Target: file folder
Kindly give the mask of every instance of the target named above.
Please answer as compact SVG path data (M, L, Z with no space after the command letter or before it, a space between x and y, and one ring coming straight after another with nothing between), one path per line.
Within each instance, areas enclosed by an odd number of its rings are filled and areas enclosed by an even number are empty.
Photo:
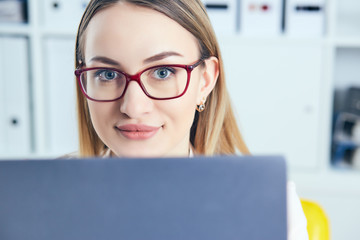
M0 37L0 112L0 156L8 156L12 157L27 156L31 150L31 133L30 128L31 124L30 117L30 98L28 60L28 46L27 39L23 37Z
M23 0L0 0L0 23L21 23L26 21L26 8L25 1Z
M283 0L269 0L265 1L255 0L242 0L240 8L240 30L243 35L248 36L276 36L282 33L282 18Z
M323 36L325 29L325 0L288 0L286 10L286 16L285 29L286 35L290 36L301 37L319 37Z
M89 2L89 0L48 0L43 0L42 3L43 3L44 17L44 25L48 27L56 27L62 29L72 29L75 33L78 26L83 13L86 7Z
M202 0L205 6L209 17L211 22L214 29L217 34L235 34L237 30L236 22L237 12L237 0Z
M46 110L47 133L46 137L47 141L47 151L50 155L59 156L73 152L78 150L78 136L76 116L76 97L75 92L76 82L74 74L74 57L73 50L74 52L75 39L71 38L52 38L50 37L45 39L44 43L45 55L47 66L44 70L44 76L46 76L45 88L47 101L45 106Z

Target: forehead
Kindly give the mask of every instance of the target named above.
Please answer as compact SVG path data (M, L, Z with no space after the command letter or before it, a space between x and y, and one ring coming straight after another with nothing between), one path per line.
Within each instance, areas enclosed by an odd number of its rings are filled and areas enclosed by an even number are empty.
M101 55L116 59L122 59L126 58L129 62L139 59L144 59L153 55L166 51L171 51L178 52L186 58L194 60L199 56L199 49L197 40L192 34L175 21L161 13L151 9L126 3L118 3L97 13L90 22L86 31L85 44L85 61L90 58L96 55Z

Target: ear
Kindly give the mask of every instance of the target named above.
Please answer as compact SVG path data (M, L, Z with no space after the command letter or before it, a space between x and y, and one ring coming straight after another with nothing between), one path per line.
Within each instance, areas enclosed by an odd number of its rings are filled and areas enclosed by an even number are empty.
M213 89L214 88L218 78L219 74L219 59L213 56L203 61L205 62L205 66L203 70L200 82L199 95L198 93L197 104L199 105L206 99Z

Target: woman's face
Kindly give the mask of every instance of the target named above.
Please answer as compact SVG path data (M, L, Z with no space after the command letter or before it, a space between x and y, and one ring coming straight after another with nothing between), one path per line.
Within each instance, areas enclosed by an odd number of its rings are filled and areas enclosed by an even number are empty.
M92 123L99 137L117 156L134 157L185 156L189 153L189 141L190 131L197 105L206 97L216 81L211 82L209 71L215 72L211 59L205 62L206 66L199 66L192 71L189 86L186 93L182 97L168 100L155 100L147 97L136 81L130 81L124 96L119 100L111 102L97 102L88 100L88 104ZM119 3L114 6L101 11L94 16L87 29L84 45L85 61L86 68L97 67L111 67L132 75L146 68L158 65L169 64L178 64L191 65L199 60L199 49L197 41L193 35L176 22L159 12L146 8L124 3Z

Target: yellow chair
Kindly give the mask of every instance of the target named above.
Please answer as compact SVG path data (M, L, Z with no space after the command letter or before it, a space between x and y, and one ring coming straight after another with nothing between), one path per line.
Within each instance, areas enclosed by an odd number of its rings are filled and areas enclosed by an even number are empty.
M320 206L320 205L312 201L301 199L301 204L307 220L307 229L309 236L309 240L329 240L330 238L329 222L325 212Z

